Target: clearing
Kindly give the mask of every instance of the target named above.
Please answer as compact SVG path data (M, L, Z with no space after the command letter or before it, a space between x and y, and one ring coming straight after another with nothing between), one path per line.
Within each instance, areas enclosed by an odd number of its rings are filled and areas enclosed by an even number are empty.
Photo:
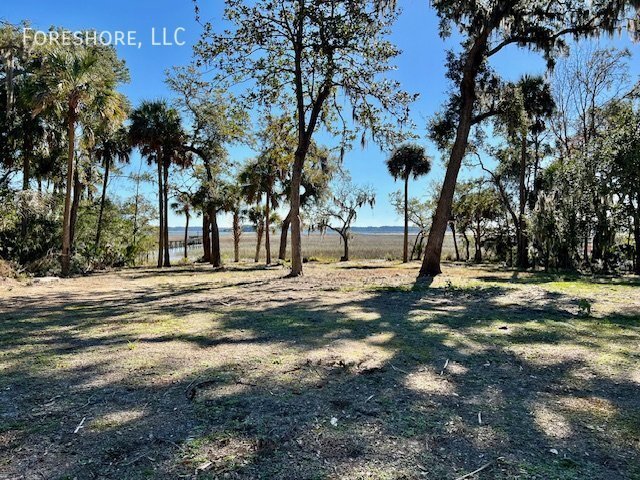
M418 263L370 262L338 264L308 264L303 279L284 279L284 268L254 268L248 263L215 273L207 265L178 267L167 270L136 269L48 283L0 285L0 479L276 478L281 479L456 479L481 468L472 479L640 479L640 281L632 279L591 279L561 275L527 274L450 265L431 283L414 284Z

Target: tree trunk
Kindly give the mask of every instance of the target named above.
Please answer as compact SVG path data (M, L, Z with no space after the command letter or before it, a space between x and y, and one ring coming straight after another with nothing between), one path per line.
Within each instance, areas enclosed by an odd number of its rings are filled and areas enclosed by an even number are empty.
M105 167L102 190L100 204L97 226L96 230L95 247L96 252L99 247L102 227L103 215L105 203L108 180L111 160L108 156L105 159Z
M215 208L211 208L209 214L209 219L211 223L211 263L214 268L218 268L222 266L221 254L220 241L219 229L217 221L217 212Z
M409 175L407 174L404 185L404 229L403 252L403 263L408 263L408 226L409 222L408 207L408 191Z
M265 209L265 239L266 261L267 266L271 264L270 238L270 213L271 193L267 192L266 204Z
M162 162L159 151L156 155L156 158L158 166L158 191L159 213L159 223L158 246L158 256L157 267L162 269L164 262L163 263L164 240L164 212L163 189L163 173Z
M256 227L257 242L255 255L254 262L257 263L259 262L260 251L261 249L262 238L264 231L264 224L262 220Z
M233 225L234 247L234 262L237 263L239 262L239 246L241 234L240 216L238 211L236 209L233 213Z
M459 263L460 259L459 249L458 247L456 235L455 222L451 221L450 220L449 224L452 234L455 252L456 259Z
M529 266L528 253L528 241L526 240L525 225L525 219L524 219L526 204L526 186L525 182L526 174L526 156L527 152L526 145L526 134L523 133L521 141L520 169L519 174L519 209L517 235L517 268L525 269Z
M482 258L481 241L479 237L479 235L474 235L474 244L475 249L474 260L475 263L482 263Z
M75 241L75 237L77 222L79 206L81 199L82 192L83 186L80 180L79 176L78 165L76 165L74 173L74 179L73 198L71 207L70 224L70 252L73 252L73 246Z
M290 218L291 220L291 212L289 212L285 218L282 223L280 241L279 254L278 258L281 260L285 260L286 258L287 241L288 231L291 223Z
M291 194L290 202L291 208L290 214L291 218L291 260L292 264L289 276L293 277L302 275L303 271L303 265L301 239L300 197L300 190L303 164L305 155L299 149L296 153L292 171Z
M343 255L340 260L341 262L349 261L349 251L348 238L348 234L341 234L341 235L343 242Z
M186 222L185 226L184 241L184 260L188 259L188 233L190 216L189 213L185 212Z
M640 275L640 191L637 196L638 203L638 207L636 209L634 217L634 230L635 252L635 259L634 272L638 275Z
M29 190L30 176L30 164L31 166L30 157L33 149L32 144L31 138L28 134L25 139L25 147L22 153L23 157L23 181L22 190L25 191ZM26 212L22 211L21 232L21 238L24 239L26 238L28 226L28 218ZM11 66L8 67L11 69Z
M206 210L203 213L203 236L202 240L203 246L203 261L207 263L211 263L211 253L210 228L210 221L209 216Z
M472 124L473 111L476 97L475 86L478 68L482 59L484 44L475 44L470 54L464 69L460 90L461 96L461 104L459 120L455 141L453 145L437 207L429 234L423 263L419 273L420 277L437 275L441 273L441 257L443 242L451 212L451 208L456 186L458 174L467 148L469 134Z
M67 277L70 272L70 251L71 241L70 230L71 208L71 192L73 181L75 161L74 160L75 134L75 112L72 106L69 106L67 122L68 134L68 151L67 168L66 183L65 200L63 218L63 232L62 245L61 262L62 276Z
M163 184L164 194L164 267L171 267L170 259L169 242L169 233L168 216L169 204L168 199L169 195L168 193L169 187L168 183L169 169L169 163L167 160L164 164L164 180Z
M466 230L462 230L462 234L465 244L465 249L466 259L464 259L468 262L470 258L470 243Z

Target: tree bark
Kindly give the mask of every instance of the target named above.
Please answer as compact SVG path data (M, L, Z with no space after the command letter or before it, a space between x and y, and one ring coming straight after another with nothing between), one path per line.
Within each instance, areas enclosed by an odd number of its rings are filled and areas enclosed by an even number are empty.
M409 222L408 205L408 191L409 175L407 174L405 179L404 188L404 229L403 252L403 263L408 263L408 226Z
M67 119L68 137L68 152L65 199L63 218L63 236L62 241L61 264L62 276L67 277L70 272L70 248L71 242L70 229L71 207L71 192L73 181L75 161L74 160L75 134L75 110L70 104Z
M257 226L256 231L257 241L256 246L256 250L254 260L255 264L259 262L260 250L261 250L262 238L264 231L264 223L262 220Z
M159 213L159 223L158 246L158 254L157 267L162 268L164 263L163 259L164 243L164 211L163 188L163 174L162 161L160 156L160 152L157 152L156 157L158 169L158 191Z
M30 176L30 164L31 166L30 157L33 149L31 137L30 135L27 135L25 139L25 147L22 153L23 157L23 181L22 190L25 191L29 190ZM21 237L23 240L26 238L28 226L28 218L24 211L22 212L21 231ZM11 66L8 67L11 69Z
M291 208L290 213L291 219L291 260L292 264L291 268L290 277L301 276L303 272L303 265L301 239L300 197L300 190L302 174L302 170L304 161L304 154L299 148L296 152L292 171L291 194L290 202Z
M450 220L449 224L452 234L455 252L456 259L459 263L460 259L459 249L458 247L456 235L455 222L451 221Z
M419 275L421 277L437 275L441 273L441 258L443 242L451 212L451 208L459 171L466 152L469 134L472 124L472 116L476 97L475 84L479 63L479 59L476 63L469 60L464 72L461 87L461 102L460 117L455 139L447 166L445 177L430 231L428 237L423 263Z
M525 269L529 267L528 250L528 243L525 232L525 220L524 218L527 198L526 197L526 185L525 181L526 175L526 157L527 153L526 142L526 134L523 132L521 142L520 168L519 175L519 204L518 227L516 232L517 238L517 268Z
M168 214L169 204L168 199L169 195L168 192L169 160L164 163L164 179L163 183L164 195L164 267L171 267L170 259L169 242L169 235Z
M429 234L423 263L419 273L420 277L437 275L441 273L441 256L443 243L448 221L451 214L451 207L461 164L466 152L470 130L473 123L473 114L476 97L476 80L480 66L485 58L488 37L499 23L502 16L515 2L503 2L505 3L494 11L490 24L483 27L473 43L465 60L460 88L460 94L461 104L455 140L451 152L440 196Z
M234 247L234 262L237 263L239 262L239 246L241 234L240 216L238 211L236 209L233 213L233 225Z
M288 231L291 223L290 219L291 217L291 213L290 211L282 222L281 231L279 251L279 256L277 257L281 260L286 260L286 255L287 243Z
M211 223L211 263L214 268L218 268L222 266L221 254L220 241L219 229L217 221L217 212L215 208L211 208L209 214L209 219Z
M71 207L70 224L70 250L72 253L75 239L75 235L76 231L77 221L79 206L81 199L82 191L83 187L80 181L78 169L78 166L76 165L74 173L74 179L73 198Z
M635 259L634 272L638 275L640 275L640 192L638 192L637 197L637 206L634 217L634 230L635 252Z
M185 211L186 222L185 226L184 241L184 259L186 260L188 257L188 234L190 215L186 212Z
M203 213L203 237L202 241L203 245L203 261L207 263L211 263L211 249L210 232L209 234L210 228L210 221L209 216L206 210Z
M348 234L341 234L341 235L343 242L343 257L339 260L343 262L345 261L349 261L349 251L348 238Z
M270 236L270 214L271 192L267 192L266 204L265 209L265 239L266 261L267 266L271 264Z
M95 247L96 252L100 245L100 240L102 228L103 215L105 203L110 167L111 159L106 155L105 162L105 167L102 190L100 204L97 226L96 230Z

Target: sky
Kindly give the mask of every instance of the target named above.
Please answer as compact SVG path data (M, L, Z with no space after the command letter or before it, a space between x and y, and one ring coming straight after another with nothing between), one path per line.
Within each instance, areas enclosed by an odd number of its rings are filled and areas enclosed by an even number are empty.
M132 80L120 89L136 107L143 99L172 98L172 93L165 84L165 73L170 67L188 64L192 57L192 47L199 39L202 29L195 19L193 0L111 0L107 2L86 0L2 0L0 19L15 23L28 19L35 30L45 30L52 25L64 27L71 30L94 29L115 35L115 31L133 32L134 45L117 45L118 56L126 60ZM445 77L445 51L457 45L455 36L443 41L439 36L437 16L427 0L398 0L403 11L393 29L392 40L403 52L395 61L397 69L393 74L407 91L421 94L412 107L412 117L421 140L434 160L431 174L410 183L410 195L418 197L427 194L431 185L438 183L444 177L443 157L426 138L426 127L430 118L438 111L446 99L450 86ZM388 154L370 143L364 149L357 145L346 155L344 165L355 183L373 185L378 195L373 211L367 207L361 210L355 225L364 226L401 225L402 221L389 202L389 194L402 187L389 176L384 162ZM505 49L492 59L492 66L506 79L514 80L523 74L545 74L545 65L540 56L515 47ZM640 45L631 43L624 32L620 38L599 40L602 46L614 45L632 51L631 72L637 79L640 74ZM198 0L203 20L211 20L214 25L220 24L224 0ZM132 194L132 187L126 179L115 177L109 185L110 192L123 198ZM241 163L255 153L245 146L230 147L230 158ZM169 226L184 226L184 218L171 213ZM142 160L136 152L129 168L138 172ZM230 227L230 218L224 217L220 222L223 227ZM154 203L154 189L150 184L146 190ZM461 177L471 176L476 173L462 170ZM163 42L165 37L168 45L152 45ZM178 41L184 45L174 44L174 33Z

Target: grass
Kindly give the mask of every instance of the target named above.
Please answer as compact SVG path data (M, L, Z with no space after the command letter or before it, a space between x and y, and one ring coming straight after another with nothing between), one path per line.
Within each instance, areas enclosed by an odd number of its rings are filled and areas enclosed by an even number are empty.
M350 256L352 260L384 259L392 261L401 259L403 236L396 234L379 234L374 235L354 234L350 244ZM343 247L339 235L331 234L322 235L315 233L302 235L303 252L309 260L322 263L333 262L339 260L343 254ZM240 258L246 261L254 260L256 243L255 232L244 232L241 237L240 248ZM230 262L233 257L233 240L231 234L221 234L221 252L224 260ZM448 236L444 240L443 256L453 258L454 252L452 239ZM277 259L278 255L280 238L279 234L273 234L271 238L272 259ZM202 247L194 247L188 251L190 259L196 259L202 256L203 252ZM264 239L260 253L261 263L265 257ZM183 250L175 250L174 255L182 255ZM287 258L290 258L290 251L287 249ZM413 237L409 241L414 242Z
M444 274L428 282L414 282L418 264L356 260L345 264L308 264L303 279L284 279L285 269L254 269L250 262L215 273L206 265L176 267L168 270L138 269L62 281L53 285L14 285L0 294L0 478L167 478L398 479L454 479L491 462L475 479L640 479L640 350L640 286L634 278L604 279L500 271L494 268L446 266ZM589 315L583 309L584 301L592 307Z

